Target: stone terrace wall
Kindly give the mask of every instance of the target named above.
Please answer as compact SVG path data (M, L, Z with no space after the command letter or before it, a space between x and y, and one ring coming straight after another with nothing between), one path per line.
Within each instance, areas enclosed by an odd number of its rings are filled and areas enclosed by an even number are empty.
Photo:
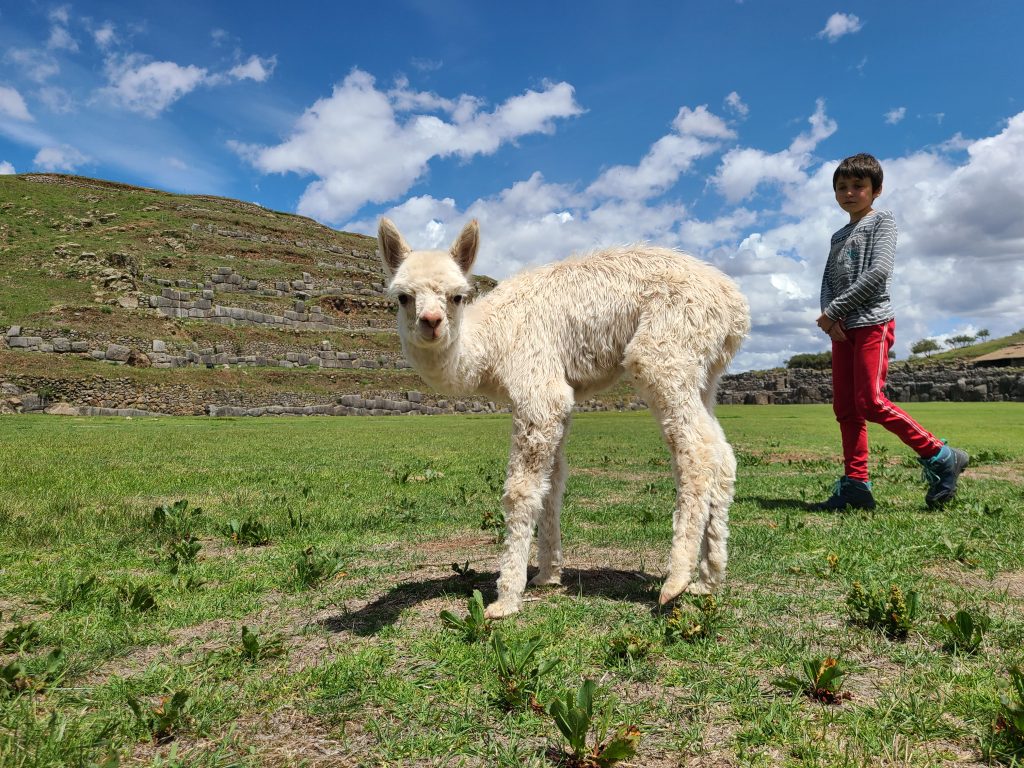
M915 367L904 364L890 366L885 394L892 400L898 402L962 401L1024 401L1024 368L977 368L964 365ZM718 398L720 403L747 404L773 404L830 403L832 395L831 372L805 369L748 372L723 377Z
M329 341L323 340L313 349L288 349L282 345L264 342L258 345L259 349L246 354L238 354L230 344L221 343L209 348L171 343L156 339L151 342L141 339L120 337L115 340L80 339L57 335L52 331L35 331L12 325L0 339L0 344L19 351L75 355L118 365L164 368L226 366L250 367L254 366L340 368L382 368L407 369L411 367L398 352L379 351L369 352L336 352Z

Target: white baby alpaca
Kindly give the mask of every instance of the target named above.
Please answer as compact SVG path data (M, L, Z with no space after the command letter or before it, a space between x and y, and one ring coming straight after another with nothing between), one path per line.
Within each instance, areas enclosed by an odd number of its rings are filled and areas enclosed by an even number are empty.
M381 218L377 236L392 295L399 301L398 328L405 357L432 388L451 394L479 393L513 403L513 432L503 504L507 529L497 585L498 597L485 611L489 618L503 617L521 609L533 526L538 525L538 571L530 585L559 584L562 565L560 514L567 473L565 446L574 401L609 386L627 372L659 422L671 455L677 490L668 576L659 599L663 605L683 592L708 593L724 581L727 557L727 520L734 487L736 459L713 413L718 381L750 328L748 304L733 282L715 268L678 251L642 245L609 249L535 269L503 281L491 292L469 305L469 275L479 247L479 228L475 219L462 230L449 252L411 250L391 221Z

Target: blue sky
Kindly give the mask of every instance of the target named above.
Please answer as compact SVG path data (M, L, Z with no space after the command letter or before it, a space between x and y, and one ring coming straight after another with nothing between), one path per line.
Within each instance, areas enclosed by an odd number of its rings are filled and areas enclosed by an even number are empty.
M894 291L900 356L913 340L989 330L995 337L1024 327L1024 65L1018 51L1024 4L1010 0L971 4L899 2L617 2L475 3L464 2L296 3L50 3L0 2L0 172L62 171L192 193L225 195L311 216L331 226L371 234L381 213L393 217L414 247L446 247L469 217L480 219L483 244L477 270L501 278L528 266L605 245L644 240L692 251L733 275L750 298L755 326L735 369L769 367L796 353L825 349L828 341L816 328L818 288L830 233L846 222L831 196L831 172L841 157L867 150L882 159L887 179L878 207L893 209L901 232Z

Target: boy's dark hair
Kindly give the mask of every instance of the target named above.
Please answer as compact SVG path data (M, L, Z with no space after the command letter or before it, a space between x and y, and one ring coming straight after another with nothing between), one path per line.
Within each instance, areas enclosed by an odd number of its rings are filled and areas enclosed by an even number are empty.
M836 169L833 176L833 189L835 189L838 179L843 178L869 178L872 184L873 191L881 188L883 180L883 172L880 164L874 156L866 153L860 153L853 156L845 158Z

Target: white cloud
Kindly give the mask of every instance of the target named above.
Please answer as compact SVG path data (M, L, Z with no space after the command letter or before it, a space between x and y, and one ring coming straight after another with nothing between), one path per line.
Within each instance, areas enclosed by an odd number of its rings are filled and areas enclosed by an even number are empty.
M804 169L812 163L811 153L820 142L834 133L837 127L836 122L827 116L823 99L818 99L814 113L808 118L811 128L795 138L787 149L774 153L752 148L736 148L725 154L712 182L729 202L734 203L752 196L759 186L764 183L789 184L800 183L806 179Z
M587 193L593 196L624 199L643 200L660 194L675 184L681 174L689 171L696 160L717 151L721 144L706 139L731 139L736 135L721 118L708 111L705 104L694 109L684 106L678 112L673 122L673 132L658 139L636 166L615 166L605 171L587 188Z
M207 70L193 65L183 66L167 61L150 61L139 53L125 56L108 58L106 67L109 86L100 90L100 94L122 108L148 116L154 117L203 83L207 76Z
M36 93L36 97L52 112L58 114L65 114L74 111L75 106L71 96L65 89L55 86L47 86L39 89Z
M264 82L270 77L276 66L277 60L275 55L265 59L255 55L252 55L249 60L232 68L227 74L239 80L250 79L259 82Z
M12 48L7 51L4 57L7 61L12 62L19 67L26 77L38 83L42 83L58 74L60 70L59 64L53 56L41 50L25 48Z
M12 175L16 173L14 166L8 161L0 161L0 175Z
M114 26L111 22L106 21L92 32L96 45L102 49L107 49L117 41L117 35Z
M673 123L673 127L681 134L716 139L731 139L736 137L735 132L729 128L723 119L709 112L706 105L700 105L695 110L684 106L680 109Z
M0 115L5 115L17 120L29 122L33 119L24 100L19 91L12 87L0 85Z
M903 120L906 114L906 107L897 107L885 113L884 117L887 124L893 125L897 124Z
M66 26L70 20L70 5L66 4L51 9L48 14L49 21Z
M34 166L43 171L56 172L60 171L73 172L81 165L88 163L90 159L74 147L67 145L44 147L38 151L33 161Z
M70 52L77 52L79 48L77 43L68 31L66 27L57 25L51 28L46 47L50 50L66 50Z
M725 105L741 119L746 118L749 113L749 107L742 100L740 96L736 91L732 91L727 96L725 100Z
M432 72L440 70L443 66L443 61L424 58L419 58L413 57L410 62L414 68L421 72Z
M594 182L587 186L549 183L539 172L489 197L466 201L416 196L383 212L395 220L414 247L447 247L468 218L479 218L483 232L479 271L500 278L530 265L613 244L641 240L692 250L734 277L751 302L754 329L734 365L734 370L779 366L792 354L825 350L829 340L815 328L821 277L831 233L847 222L834 200L830 179L839 158L822 161L809 155L836 127L819 102L807 130L794 137L788 149L772 154L751 147L728 151L719 170L732 169L738 178L780 182L780 197L758 211L736 206L709 220L700 220L682 204L621 198ZM886 173L885 192L876 207L893 209L898 222L899 241L892 296L898 323L897 352L904 357L915 340L989 328L996 337L1020 328L1020 308L1024 303L1024 195L1024 112L1012 117L996 135L970 141L958 135L929 150L881 160ZM346 229L375 232L375 217L347 223ZM621 166L636 177L661 140L634 166ZM748 180L736 188L753 191Z
M489 112L482 110L482 101L469 95L447 100L435 95L410 91L401 81L393 91L378 90L373 77L357 68L335 87L331 96L318 100L296 121L290 137L279 145L266 147L230 142L232 148L262 172L312 174L319 178L308 185L298 205L299 212L330 222L339 222L368 202L384 202L401 196L425 173L432 158L455 156L466 159L495 152L500 146L528 134L553 132L556 120L582 113L569 83L545 83L540 91L531 90L507 100ZM443 112L449 120L436 115Z
M860 19L855 14L846 14L837 12L830 16L826 23L825 27L818 33L818 37L827 39L832 44L842 37L849 34L855 33L861 30L863 25Z

